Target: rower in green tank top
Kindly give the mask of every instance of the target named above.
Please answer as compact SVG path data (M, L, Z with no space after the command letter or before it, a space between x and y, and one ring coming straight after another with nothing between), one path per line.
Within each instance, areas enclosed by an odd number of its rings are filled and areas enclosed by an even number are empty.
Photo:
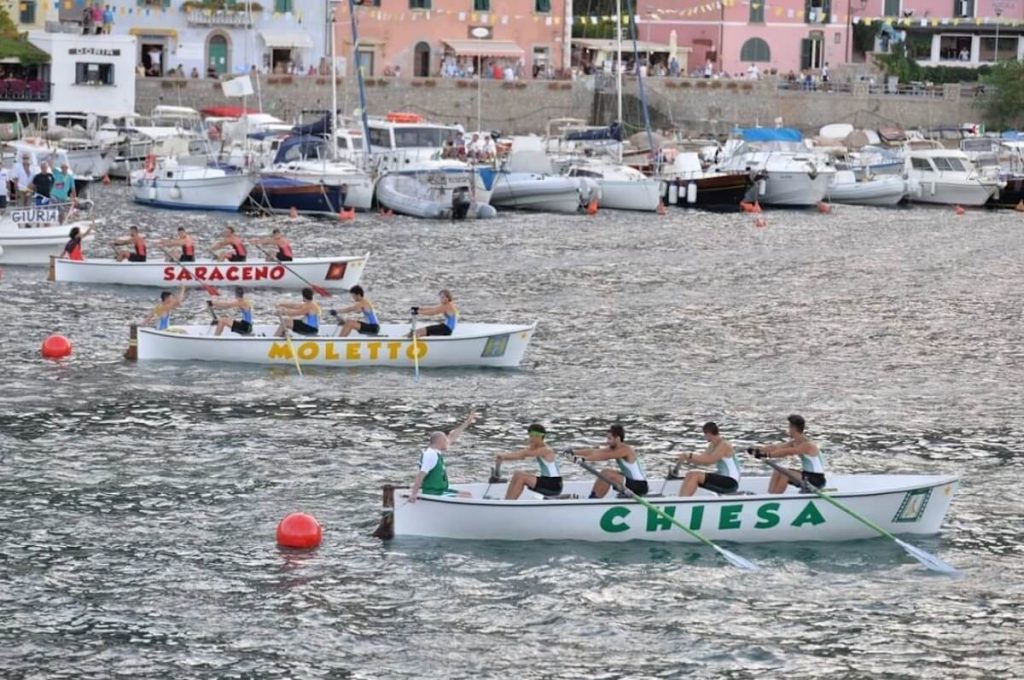
M694 470L688 471L681 486L679 496L692 496L699 487L717 493L733 493L737 490L740 477L739 461L734 454L733 444L721 437L717 423L708 422L703 425L703 435L708 444L704 453L679 454L676 465L686 463L704 465L716 464L716 473Z
M788 415L788 427L789 441L781 444L763 446L753 450L756 458L780 458L794 456L799 456L801 463L801 470L789 470L794 477L798 477L808 484L820 489L826 485L824 458L819 446L805 436L806 421L801 415ZM769 493L778 494L783 493L790 484L799 488L801 484L779 471L773 471L769 486Z
M545 443L546 430L539 422L528 426L528 443L526 448L508 454L500 454L495 457L496 467L504 462L534 458L539 467L539 475L517 470L511 477L505 496L505 500L515 500L519 498L525 487L544 496L555 496L561 494L563 485L554 450Z
M605 461L614 461L617 467L604 470L602 474L618 485L623 485L639 496L646 496L649 490L646 476L640 464L638 455L632 447L624 442L625 436L623 425L612 424L606 434L606 447L598 449L578 449L573 452L575 456L590 462ZM593 485L589 498L602 498L612 488L605 480L598 478Z
M477 414L471 411L466 419L458 426L448 433L438 431L431 434L429 446L421 452L418 473L410 491L408 501L413 504L419 495L449 496L470 497L471 493L463 491L458 492L450 488L447 476L444 457L449 448L476 419Z

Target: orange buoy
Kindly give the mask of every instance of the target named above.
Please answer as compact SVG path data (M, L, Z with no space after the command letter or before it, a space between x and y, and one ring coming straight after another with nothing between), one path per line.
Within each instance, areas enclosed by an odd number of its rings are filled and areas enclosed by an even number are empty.
M276 537L278 545L285 547L303 549L316 548L322 541L322 528L313 516L304 513L296 512L288 515L282 519L277 528Z
M831 206L823 201L817 204L818 212L822 214L829 214L831 211Z
M293 220L298 218L298 212L297 207L293 206L289 208L289 218Z
M659 201L659 203L656 209L656 213L659 215L663 215L667 214L666 206L663 201Z
M740 204L741 211L746 213L750 213L754 212L752 203L745 201L741 201Z
M44 339L41 348L41 353L44 358L51 359L59 359L69 356L72 352L72 345L69 339L63 335L53 334Z
M954 210L955 214L959 216L964 214L965 213L965 209L960 205L956 205Z
M1023 199L1018 202L1018 203L1014 209L1018 212L1024 212L1024 199Z
M762 209L759 203L759 201L755 200L753 207L753 212L758 214L762 213Z
M102 179L102 184L105 185L109 185L111 182L109 175L104 175Z
M338 215L340 221L350 221L354 220L356 216L356 212L354 208L349 209L343 208Z
M598 210L598 202L597 198L591 198L585 209L586 214L592 216L597 214Z
M759 215L755 220L754 225L757 228L765 228L767 225L767 219L763 215Z

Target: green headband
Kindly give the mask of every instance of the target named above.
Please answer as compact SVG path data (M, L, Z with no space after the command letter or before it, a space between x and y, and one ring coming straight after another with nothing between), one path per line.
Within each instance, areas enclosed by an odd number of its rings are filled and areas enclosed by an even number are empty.
M546 436L546 433L538 430L533 429L529 430L528 429L528 434L532 436L533 435L538 435L542 437L542 438Z

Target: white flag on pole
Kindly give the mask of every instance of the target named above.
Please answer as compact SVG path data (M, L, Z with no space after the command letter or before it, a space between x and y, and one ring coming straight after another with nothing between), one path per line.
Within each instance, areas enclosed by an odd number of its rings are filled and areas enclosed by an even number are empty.
M244 97L254 95L254 90L249 75L238 77L222 82L222 86L223 94L228 97Z

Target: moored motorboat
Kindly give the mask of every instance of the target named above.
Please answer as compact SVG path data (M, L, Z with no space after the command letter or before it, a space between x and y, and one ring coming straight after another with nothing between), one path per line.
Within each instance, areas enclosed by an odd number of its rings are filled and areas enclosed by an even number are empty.
M497 212L493 206L473 200L470 183L472 179L467 175L439 171L419 174L397 173L387 174L378 181L376 191L377 199L380 205L397 213L427 219L478 219L495 217Z
M826 193L826 199L832 202L882 207L897 206L910 192L909 181L898 175L881 175L858 180L853 171L840 169L836 174Z
M588 499L591 481L566 481L561 496L545 498L529 490L518 500L504 501L505 483L452 484L452 490L471 493L471 497L420 495L414 504L407 502L408 489L384 488L384 513L393 513L393 535L483 540L573 540L611 542L635 540L675 542L694 542L695 538L632 499L616 497L614 492L602 499ZM855 540L876 537L876 531L819 497L791 487L783 494L767 494L768 477L744 477L736 494L718 495L701 489L692 498L658 494L660 482L651 481L652 493L645 500L713 541L727 541L740 543ZM955 477L944 475L829 475L827 490L833 498L893 534L938 534L959 482ZM677 494L680 480L666 481Z
M176 286L184 283L187 287L212 286L236 286L250 288L273 288L298 289L312 284L326 289L347 290L358 284L368 258L370 253L360 256L349 256L298 258L284 264L273 260L251 260L244 262L220 262L205 260L187 263L152 261L142 263L136 262L91 259L76 261L56 257L51 260L50 280L60 282L131 285L161 287Z
M151 158L150 166L131 172L131 183L135 202L156 207L178 209L212 210L236 212L248 198L257 181L253 175L215 167L180 165L172 159L157 162Z
M824 197L835 173L835 169L828 158L811 150L804 141L799 131L788 128L751 128L740 130L741 139L730 139L726 146L726 159L715 168L722 171L736 171L760 175L749 200L755 200L762 204L786 207L809 207L817 205Z
M550 160L544 151L542 139L535 137L513 137L507 162L496 168L483 166L476 168L484 182L491 190L490 202L494 207L561 213L576 213L589 199L589 187L585 187L582 179L555 175Z
M284 338L273 337L277 325L254 325L252 335L242 336L232 333L215 336L210 325L173 326L163 331L132 326L127 358L140 360L203 361L293 366L297 358L301 365L335 367L385 366L414 368L417 363L419 368L464 367L514 368L520 365L536 325L471 323L460 322L451 336L434 336L413 340L409 338L410 324L382 324L379 335L338 335L294 336L290 343ZM338 329L321 325L322 332L336 334Z
M666 173L662 176L663 184L662 199L665 205L674 205L714 211L737 211L741 209L740 204L745 198L754 182L754 176L745 172L706 172L702 167L697 152L684 152L676 155Z
M924 203L967 206L982 206L994 196L1006 183L995 174L985 175L979 172L964 152L937 148L921 148L907 150L906 160L908 176L919 183L921 190L917 195L911 197L912 201Z

